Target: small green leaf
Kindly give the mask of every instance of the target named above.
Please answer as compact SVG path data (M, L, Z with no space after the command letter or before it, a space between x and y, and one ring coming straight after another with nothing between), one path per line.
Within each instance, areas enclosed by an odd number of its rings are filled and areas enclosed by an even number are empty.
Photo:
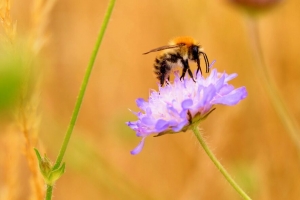
M52 185L62 176L65 171L65 163L63 163L59 168L50 172L47 182L48 185Z
M39 162L40 163L42 159L42 157L41 157L39 152L35 147L34 150L36 154L37 158Z

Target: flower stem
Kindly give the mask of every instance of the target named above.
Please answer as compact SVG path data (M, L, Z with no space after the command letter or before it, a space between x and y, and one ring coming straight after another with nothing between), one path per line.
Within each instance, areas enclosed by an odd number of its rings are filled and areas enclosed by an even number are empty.
M59 154L53 167L53 171L59 168L63 159L65 153L74 127L77 119L78 115L83 99L86 89L91 73L92 69L94 65L97 54L103 38L106 29L115 3L115 0L110 0L109 3L100 31L93 51L87 68L85 74L82 84L80 88L79 93L73 112L70 122L60 150ZM53 187L48 185L47 184L47 189L46 200L51 200L52 192Z
M271 103L286 129L290 137L296 146L298 151L300 157L300 138L299 131L300 129L296 121L290 113L287 108L287 107L275 86L269 75L265 62L261 45L261 41L259 35L259 30L258 25L257 18L251 17L253 18L248 19L248 23L247 23L249 34L251 41L251 43L256 61L258 66L255 66L256 73L259 77L266 92L267 93Z
M45 200L51 200L52 196L53 186L47 185L47 188Z
M199 129L197 125L194 125L192 129L195 135L203 148L209 157L218 169L223 175L225 178L236 191L240 194L243 199L247 200L251 200L251 199L241 188L233 179L230 175L218 160L209 148L202 137L200 133Z

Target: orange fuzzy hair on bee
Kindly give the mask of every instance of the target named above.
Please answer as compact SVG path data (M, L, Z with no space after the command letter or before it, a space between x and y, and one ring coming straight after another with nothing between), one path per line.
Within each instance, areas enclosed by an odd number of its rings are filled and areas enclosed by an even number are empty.
M188 47L189 47L196 44L197 43L192 37L186 36L182 36L184 37L177 37L173 39L169 42L170 45L183 44L184 44Z

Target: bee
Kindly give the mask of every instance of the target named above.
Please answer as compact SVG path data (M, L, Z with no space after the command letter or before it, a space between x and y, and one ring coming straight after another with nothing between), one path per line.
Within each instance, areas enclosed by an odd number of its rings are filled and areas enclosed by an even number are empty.
M201 50L201 46L191 37L177 37L170 41L169 45L163 46L156 48L144 53L144 55L152 52L163 51L160 55L156 57L154 65L154 72L157 76L157 78L160 82L161 86L163 86L167 79L170 80L170 74L173 69L178 66L183 68L182 73L179 80L183 80L187 71L189 75L195 83L195 80L193 74L189 66L189 61L193 61L197 63L197 67L196 76L200 70L202 76L202 72L200 64L200 56L203 55L206 66L206 73L210 72L209 71L209 62L206 54Z

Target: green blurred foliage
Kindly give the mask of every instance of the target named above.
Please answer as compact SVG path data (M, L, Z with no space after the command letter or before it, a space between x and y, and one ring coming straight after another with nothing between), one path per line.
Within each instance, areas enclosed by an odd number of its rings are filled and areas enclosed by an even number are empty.
M20 95L21 89L21 84L24 79L24 63L21 62L20 55L14 53L10 50L6 49L2 46L0 49L0 113L1 113L10 109L14 108L16 105L17 100L20 99L21 93Z

